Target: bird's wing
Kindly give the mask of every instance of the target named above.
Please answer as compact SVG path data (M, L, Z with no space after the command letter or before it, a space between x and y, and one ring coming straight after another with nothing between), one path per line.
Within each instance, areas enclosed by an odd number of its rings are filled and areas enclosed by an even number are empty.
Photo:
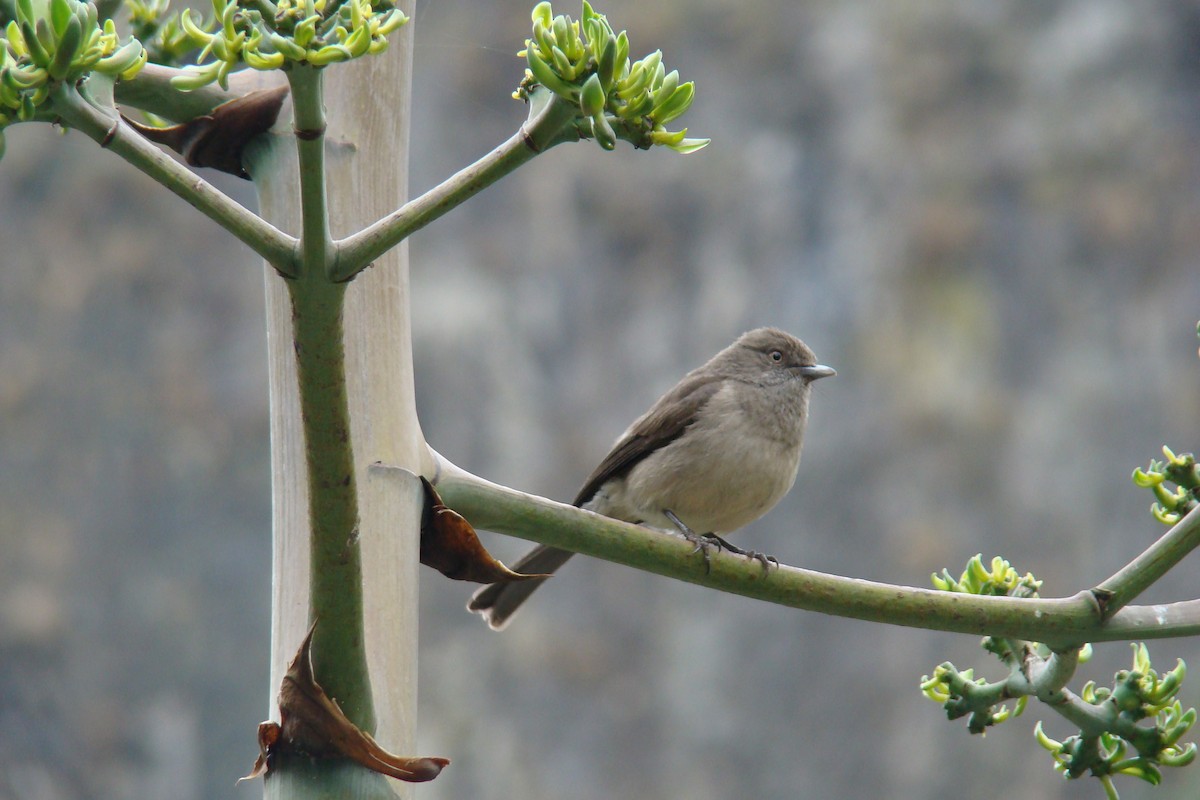
M660 399L641 417L635 421L586 481L574 500L574 505L581 506L591 500L603 483L626 473L647 456L678 438L695 420L699 411L722 386L722 378L709 374L687 377Z

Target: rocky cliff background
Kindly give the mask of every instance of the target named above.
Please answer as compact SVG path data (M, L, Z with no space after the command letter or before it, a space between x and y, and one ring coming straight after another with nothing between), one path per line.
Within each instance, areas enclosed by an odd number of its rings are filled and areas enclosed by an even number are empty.
M553 151L411 240L418 401L429 442L459 465L499 482L566 501L626 424L683 374L748 328L770 323L802 336L840 376L817 386L800 480L783 504L736 539L794 564L847 575L927 586L929 572L998 553L1045 579L1045 594L1069 595L1109 575L1162 532L1128 474L1167 445L1200 448L1200 375L1195 328L1200 311L1200 5L1076 0L607 2L600 7L641 53L658 46L699 92L685 123L714 144L692 156L581 144ZM268 712L269 489L261 267L191 209L77 135L24 126L9 131L0 189L0 799L258 797L259 785L232 787L254 756L253 726ZM971 638L888 628L777 608L582 559L569 568L500 636L462 610L469 588L423 572L420 750L455 759L422 798L1096 798L1098 785L1063 782L1029 732L1038 717L1061 739L1068 726L1036 708L978 739L920 695L917 680L944 659L1000 677ZM418 2L412 190L431 185L509 136L525 115L508 94L519 79L529 5L500 0L484 4ZM1190 798L1200 793L1200 768L1169 773L1159 790L1121 781L1125 797ZM1189 559L1143 599L1148 602L1196 597L1196 565ZM1130 654L1123 644L1102 646L1080 676L1106 682ZM1196 640L1154 643L1155 666L1200 662ZM526 544L492 537L497 554L515 557ZM1194 678L1182 700L1200 706ZM218 179L250 203L247 187Z

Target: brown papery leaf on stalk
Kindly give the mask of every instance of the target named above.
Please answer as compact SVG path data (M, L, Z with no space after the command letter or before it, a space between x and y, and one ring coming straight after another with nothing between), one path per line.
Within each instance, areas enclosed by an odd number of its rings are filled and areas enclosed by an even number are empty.
M544 574L523 574L512 571L488 552L467 520L444 504L431 483L421 476L426 495L426 507L422 519L420 545L420 562L437 570L448 578L486 584L528 580L551 577Z
M241 780L250 779L270 773L274 754L288 750L314 758L345 758L375 772L407 782L423 782L435 779L450 760L439 757L404 757L387 752L368 734L353 724L315 680L312 670L310 652L315 623L306 636L282 681L279 697L280 723L269 721L260 724L258 731L260 754L251 773Z
M245 179L249 178L242 165L242 153L245 146L252 138L270 129L274 124L288 91L287 86L255 91L216 107L211 114L198 117L180 124L166 127L148 126L126 118L126 122L149 140L169 147L182 155L189 165L213 168Z

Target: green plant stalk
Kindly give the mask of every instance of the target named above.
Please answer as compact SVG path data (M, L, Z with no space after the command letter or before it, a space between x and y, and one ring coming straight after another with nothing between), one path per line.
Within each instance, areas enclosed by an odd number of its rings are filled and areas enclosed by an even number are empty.
M371 263L376 258L419 230L543 152L560 143L579 140L578 133L573 124L579 115L578 105L562 99L545 89L539 89L530 104L529 117L516 134L484 157L370 226L336 243L338 254L332 279L348 280Z
M1053 653L1046 660L1030 655L1026 664L1013 669L1008 678L997 682L977 684L951 664L941 665L949 669L947 680L951 694L961 698L954 703L961 715L982 712L999 703L1031 695L1054 707L1070 719L1074 710L1071 706L1084 701L1062 689L1073 676L1078 663L1078 649L1072 648L1061 653ZM1087 719L1099 719L1097 713L1093 712Z
M321 97L322 77L320 70L297 64L287 75L292 89L300 181L301 229L299 277L288 282L306 458L310 529L310 621L316 622L311 651L315 677L353 723L372 733L376 722L365 647L364 609L357 487L355 481L346 373L343 317L346 282L331 282L326 275L332 254L325 183L325 113Z
M326 119L322 96L323 78L321 70L305 64L295 64L287 73L293 99L293 124L296 135L299 167L301 210L301 237L300 241L301 273L306 276L310 271L318 271L324 278L334 258L334 248L330 231L326 187L325 147Z
M1052 652L1048 658L1035 660L1029 670L1030 674L1016 673L1022 677L1011 676L1009 681L1025 680L1029 692L1044 701L1057 697L1057 693L1069 682L1074 675L1079 663L1079 648L1070 648L1059 652Z
M1200 506L1186 515L1153 544L1120 570L1093 589L1102 607L1105 618L1109 618L1129 603L1155 582L1200 544Z
M190 91L180 91L170 84L171 78L184 74L182 69L156 64L148 63L132 79L118 81L114 90L117 101L125 105L149 112L166 119L181 122L209 114L218 106L243 96L256 89L266 89L279 85L281 76L275 73L266 73L255 70L242 70L229 76L229 90L223 89L215 83Z
M1067 598L1018 598L969 595L848 578L787 566L773 567L765 577L759 562L723 553L713 555L709 572L691 545L677 536L603 517L577 508L499 486L464 471L438 455L439 470L433 479L445 503L468 519L475 527L512 535L716 589L795 608L858 619L935 630L1036 640L1060 650L1086 642L1177 637L1200 634L1200 600L1153 607L1129 607L1104 622L1093 593L1086 590Z
M142 137L120 119L115 110L101 109L88 102L74 87L62 83L53 89L51 96L54 110L67 126L79 130L105 148L111 151L176 194L232 234L282 273L287 274L293 264L296 241L232 199Z
M308 480L310 535L310 621L317 621L311 649L315 677L353 723L371 733L376 727L365 649L361 550L358 535L358 498L354 471L345 365L343 318L345 283L330 283L321 270L310 270L288 284L293 313L293 329Z
M1039 698L1057 713L1079 729L1081 735L1085 737L1096 737L1108 732L1115 733L1136 746L1140 742L1151 743L1155 736L1154 729L1139 726L1134 722L1121 717L1111 700L1098 704L1089 703L1068 689L1064 688L1056 692L1057 696L1051 699Z

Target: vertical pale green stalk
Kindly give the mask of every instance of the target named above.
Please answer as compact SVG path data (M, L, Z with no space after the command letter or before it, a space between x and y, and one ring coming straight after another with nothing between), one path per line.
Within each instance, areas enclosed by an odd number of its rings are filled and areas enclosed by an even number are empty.
M364 631L362 565L358 528L359 506L354 467L347 388L343 314L346 284L334 284L326 276L332 251L325 186L325 113L321 96L322 72L299 64L288 74L292 89L299 166L301 211L300 275L287 283L292 307L292 324L308 480L308 499L311 530L309 616L317 625L311 647L316 680L336 699L347 717L364 730L374 732L375 716L367 664Z
M287 72L293 100L294 128L299 159L302 224L301 245L302 271L306 273L311 270L319 271L322 278L327 274L325 268L332 260L333 246L330 233L326 189L325 145L326 139L326 117L322 94L323 78L321 70L304 64L296 64Z
M354 472L346 378L343 321L344 284L331 284L320 273L310 272L289 283L301 411L304 427L311 530L309 618L317 622L312 648L315 676L331 697L335 697L348 718L364 730L373 731L375 722L364 644L362 569L358 525L358 498Z
M315 613L318 624L313 650L318 680L356 723L371 730L378 743L397 754L415 753L418 542L423 496L419 486L373 479L366 466L376 462L402 465L411 472L432 474L415 411L406 252L403 245L380 256L372 267L341 287L327 281L325 269L312 256L325 227L340 235L360 229L404 204L406 197L409 92L412 56L412 26L403 26L384 53L325 69L324 120L309 84L314 73L293 76L295 113L277 121L275 135L255 138L243 155L254 178L263 216L285 231L309 231L308 253L294 279L282 279L274 269L265 270L272 479L272 603L270 713L278 719L275 701L283 676ZM412 797L410 789L331 761L296 758L264 785L270 799ZM297 188L310 179L313 156L324 160L328 221L308 219ZM324 148L303 147L291 129L318 130L327 123ZM351 439L319 445L334 455L325 462L311 439L335 433ZM315 419L310 410L322 393L330 406ZM320 199L321 184L310 184L302 194ZM412 15L412 0L402 0L404 13ZM348 402L349 431L343 422Z

